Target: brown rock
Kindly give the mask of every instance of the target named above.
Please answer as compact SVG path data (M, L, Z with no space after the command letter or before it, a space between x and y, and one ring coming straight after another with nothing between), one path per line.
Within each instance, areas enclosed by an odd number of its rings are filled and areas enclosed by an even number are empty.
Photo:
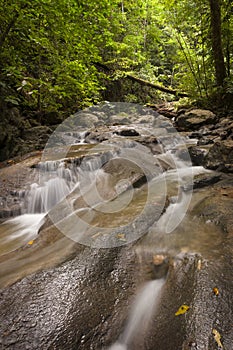
M178 127L182 130L192 131L193 130L197 130L203 126L209 124L216 122L216 115L212 112L208 110L197 109L193 109L193 110L185 112L185 113L180 115L177 119L176 123Z
M210 149L208 153L205 158L204 163L207 168L215 170L217 169L226 172L232 172L233 170L233 140L229 140L216 141L215 143Z

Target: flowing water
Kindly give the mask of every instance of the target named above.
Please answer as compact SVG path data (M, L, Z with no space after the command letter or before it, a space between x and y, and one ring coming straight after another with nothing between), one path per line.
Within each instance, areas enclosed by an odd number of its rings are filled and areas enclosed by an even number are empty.
M134 240L143 233L155 231L161 235L172 232L181 223L184 218L191 199L191 192L183 192L186 185L191 186L193 176L207 171L201 167L192 167L189 159L183 159L179 157L180 149L185 148L185 142L190 143L190 140L175 135L168 136L163 131L159 145L159 153L152 155L147 148L135 142L135 138L130 139L114 135L116 130L120 130L120 126L113 126L108 133L116 136L110 137L111 142L107 141L99 144L84 144L84 138L87 133L85 130L75 136L79 140L74 143L74 133L67 136L71 145L66 146L62 153L60 147L45 150L42 160L36 166L34 171L38 174L40 180L36 183L32 183L29 189L23 191L22 216L1 224L0 229L6 233L2 237L5 246L0 251L8 251L26 243L27 239L33 238L38 231L41 221L36 224L34 229L30 220L37 222L33 214L40 214L42 219L48 212L51 219L63 233L68 227L71 231L69 237L82 242L83 235L89 237L86 244L90 244L99 247L103 244L103 240L114 227L120 227L119 231L114 231L114 235L121 235L121 227L134 220L133 229L129 227L129 239ZM104 170L104 166L112 159L122 159L128 161L130 166L134 164L146 174L148 183L137 190L132 187L130 181L124 174L114 179L113 174L121 173L122 162L110 175ZM147 215L153 216L151 209L154 204L160 203L161 213L167 197L170 203L158 222L148 219ZM56 208L57 204L70 196L75 198L72 205L58 215ZM141 125L130 125L143 135L149 136L151 130ZM85 199L85 206L75 205L81 197ZM99 227L108 228L101 237ZM111 246L114 242L110 241L105 247ZM75 227L79 225L79 237ZM124 237L118 242L124 243ZM161 128L156 132L161 134ZM136 217L140 218L137 223ZM133 167L132 172L136 172ZM115 239L114 244L118 244Z
M187 251L200 252L208 254L209 248L217 245L219 232L210 224L186 214L191 200L191 191L184 191L186 186L192 187L192 179L194 175L205 173L205 169L201 167L192 167L189 160L184 160L178 156L181 138L168 137L164 135L162 151L153 155L154 169L150 170L150 163L141 149L131 139L119 147L119 138L112 138L111 144L89 145L85 144L86 130L76 136L76 144L69 145L65 155L57 149L55 153L50 154L50 159L44 158L35 169L39 174L40 182L31 184L30 188L25 191L22 209L23 215L3 222L0 226L0 254L3 255L26 245L37 237L39 229L43 223L47 214L61 231L69 229L70 233L69 237L82 242L83 235L89 237L88 243L97 242L95 247L101 247L105 238L116 228L114 233L121 245L127 243L127 238L121 231L123 226L132 221L128 235L131 241L148 232L137 249L143 251L180 253ZM159 303L159 295L166 280L160 279L147 282L139 292L134 302L125 327L117 342L110 347L111 350L126 350L137 337L143 338ZM108 173L104 166L112 159L127 158L122 149L127 149L127 156L131 155L131 151L135 146L137 156L135 160L131 157L135 163L143 165L148 181L138 189L133 188L129 180L123 177L117 182L112 174ZM159 220L151 219L155 207L161 200L164 207L166 200L170 203L161 211ZM62 207L65 197L72 203L71 209ZM81 206L78 198L85 197L85 205ZM108 242L117 246L116 239ZM66 136L72 142L74 135ZM102 235L101 227L107 228ZM192 235L190 235L190 225L192 225ZM145 134L150 132L144 128ZM143 153L141 163L139 157ZM210 234L207 239L206 231ZM134 124L130 128L137 128ZM184 140L180 146L184 147ZM97 210L101 209L97 215Z
M134 302L130 313L129 318L124 331L117 342L110 347L109 350L127 350L128 345L136 338L142 338L144 337L149 326L150 321L152 317L155 312L160 300L160 293L165 281L164 279L148 281L138 294Z
M2 255L15 250L19 248L23 245L32 240L36 237L39 229L43 222L44 214L26 214L10 219L4 222L0 226L0 255Z

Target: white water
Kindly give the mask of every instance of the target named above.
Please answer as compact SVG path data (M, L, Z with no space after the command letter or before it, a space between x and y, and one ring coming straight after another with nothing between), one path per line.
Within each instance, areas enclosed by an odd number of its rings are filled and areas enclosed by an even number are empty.
M28 213L44 213L48 211L53 207L69 193L70 189L65 180L57 177L58 178L51 179L45 182L44 186L40 186L36 183L31 185L30 193L28 199Z
M81 163L81 164L78 168L74 161L68 164L63 160L48 161L42 162L38 164L39 176L39 183L33 183L26 197L27 204L26 209L26 213L46 213L69 194L73 189L80 185L80 188L93 185L93 181L99 177L97 175L101 170L102 165L115 155L114 153L109 151L98 156L94 157L87 155Z
M43 222L44 214L26 214L10 219L6 221L0 225L0 251L1 255L14 250L20 247L24 244L33 239L37 236L38 231Z
M139 335L142 339L147 330L150 322L155 312L160 300L160 292L165 282L164 278L147 282L143 289L139 292L134 303L133 303L132 307L126 327L123 333L120 337L118 341L109 348L109 350L127 350L127 346L133 341L133 339Z
M175 182L178 184L177 195L174 202L174 197L170 198L170 203L165 212L151 229L155 229L158 233L170 233L174 231L183 220L187 212L191 199L192 195L192 191L183 192L182 186L186 187L190 185L190 190L192 190L192 185L193 176L201 174L211 172L201 166L189 167L185 167L183 162L183 167L172 170L168 170L166 174L166 182L169 183L169 182L174 186ZM182 165L182 163L179 164ZM157 179L154 180L157 181Z
M26 197L27 204L26 205L26 213L46 213L60 201L68 195L74 186L76 181L77 176L75 171L73 170L74 168L73 164L71 164L72 170L67 167L64 161L50 161L40 162L37 167L39 174L39 183L33 183Z

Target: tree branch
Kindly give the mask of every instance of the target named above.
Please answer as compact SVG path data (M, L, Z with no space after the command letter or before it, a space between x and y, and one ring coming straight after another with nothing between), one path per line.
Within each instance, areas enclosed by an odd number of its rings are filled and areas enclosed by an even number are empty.
M134 75L127 73L126 73L124 77L125 78L138 83L141 85L148 86L154 89L174 95L181 98L182 97L186 97L190 96L188 94L183 92L179 92L176 90L165 87L161 85L152 83L148 81L134 76ZM114 71L104 64L97 62L99 63L94 63L97 68L100 68L109 73L114 73Z
M187 93L179 92L176 90L165 87L161 85L155 84L140 78L134 76L130 74L127 74L126 77L127 78L132 81L136 82L142 85L151 87L152 88L156 89L160 91L165 92L169 94L175 95L178 97L188 97L188 95Z

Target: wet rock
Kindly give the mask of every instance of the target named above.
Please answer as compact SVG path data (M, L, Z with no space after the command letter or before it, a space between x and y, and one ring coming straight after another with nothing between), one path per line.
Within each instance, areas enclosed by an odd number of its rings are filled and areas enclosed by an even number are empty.
M1 198L0 199L0 219L7 219L11 217L17 216L21 214L21 204L19 200L16 201L19 203L15 203L12 199L8 197L7 199Z
M136 252L138 256L138 258L140 262L140 267L144 275L150 280L158 279L162 278L166 278L167 273L169 268L170 260L170 256L163 253L159 254L158 253L154 254L152 253L154 252L144 249L140 249L140 245L138 245L138 249L136 246Z
M227 233L228 237L224 234L225 241L224 245L227 245L228 249L232 252L233 235L232 237L233 229L233 219L232 214L233 206L232 208L233 188L232 177L224 173L224 177L222 174L219 180L222 180L216 182L215 185L205 190L209 191L207 196L200 201L198 201L192 210L192 215L203 217L207 222L211 222L220 227L225 234Z
M140 124L148 124L148 123L152 124L155 118L155 116L153 115L148 114L143 116L142 116L137 119L137 122Z
M216 139L216 137L212 136L213 137L208 136L210 137L202 137L198 140L197 145L200 146L204 146L213 144Z
M104 128L102 129L100 129L88 132L85 137L85 142L90 143L100 143L104 141L106 141L110 139L112 134L111 133L108 129Z
M190 138L193 139L191 138L197 139L195 138L199 139L202 138L203 135L202 134L200 131L193 131L195 132L191 132L189 136L189 138Z
M41 138L42 137L47 136L47 138L48 138L52 131L48 126L35 126L37 127L30 128L24 131L23 134L23 138L27 140L37 140Z
M143 145L149 148L152 153L157 155L162 153L162 147L158 140L158 138L154 136L144 137L141 136L141 137L137 139L138 142Z
M140 136L140 135L136 130L132 129L122 129L124 130L116 131L115 134L122 136L130 137L135 136Z
M157 112L160 114L166 117L166 118L173 119L173 120L177 118L177 114L174 110L174 109L163 108L159 108L158 107Z
M135 254L127 248L123 249L99 250L92 250L86 247L79 255L56 268L30 276L1 291L1 317L5 319L1 324L1 346L6 348L10 345L12 349L36 349L40 348L57 349L101 349L106 344L116 340L116 328L119 332L123 327L128 311L128 301L134 292L139 280L136 276L137 262ZM18 298L14 298L17 289ZM14 321L15 329L11 328Z
M218 182L222 179L221 174L215 174L211 175L205 175L197 177L194 181L194 183L193 188L196 189L205 187L210 186Z
M176 123L177 127L181 130L191 131L200 129L202 126L214 123L217 119L216 115L212 112L208 110L196 109L192 109L194 110L187 111L183 114L179 115L179 116L176 121Z
M208 151L204 148L201 148L197 146L190 146L188 149L191 160L193 165L195 166L199 166L204 164L204 160L206 155Z
M227 311L232 299L230 288L232 288L232 283L230 275L233 272L228 253L226 257L221 259L221 261L207 261L200 256L196 255L180 255L175 259L170 267L166 283L163 289L162 297L157 314L151 324L150 337L145 338L144 349L164 349L168 350L181 349L189 350L191 345L192 348L201 349L216 350L216 345L212 333L212 328L217 328L224 339L224 346L227 350L231 349L232 335L231 322L232 312ZM183 315L175 316L176 312L182 304L190 305L190 309ZM222 291L222 297L216 297L213 292L214 285ZM129 348L139 350L136 344Z
M136 164L129 160L120 158L118 159L112 159L103 166L103 170L107 173L116 178L116 179L113 184L117 184L119 180L124 180L128 179L129 183L130 184L135 183L134 182L139 180L144 174L143 170Z
M116 125L126 125L131 123L131 121L129 117L126 113L120 113L122 114L114 115L110 116L109 120L109 124Z
M6 218L20 214L22 206L24 200L22 197L22 189L27 187L31 183L37 180L37 176L36 175L31 168L31 167L36 165L40 159L41 153L36 153L29 154L21 158L20 157L16 158L7 164L6 162L1 165L5 166L0 169L0 179L1 177L0 186L0 218Z
M225 172L232 172L233 170L233 140L224 140L222 141L216 141L212 147L209 150L204 160L204 163L206 167L210 169L217 170Z
M49 112L43 113L40 119L42 124L48 126L55 125L59 124L63 122L63 117L59 112L55 111L53 111Z
M221 174L201 174L194 178L193 184L187 185L182 189L185 191L189 191L195 189L199 189L204 187L211 186L218 182L223 178Z
M97 126L100 120L96 115L89 113L81 112L79 112L77 113L71 117L70 118L70 122L72 122L73 121L75 126L87 128L91 128Z

